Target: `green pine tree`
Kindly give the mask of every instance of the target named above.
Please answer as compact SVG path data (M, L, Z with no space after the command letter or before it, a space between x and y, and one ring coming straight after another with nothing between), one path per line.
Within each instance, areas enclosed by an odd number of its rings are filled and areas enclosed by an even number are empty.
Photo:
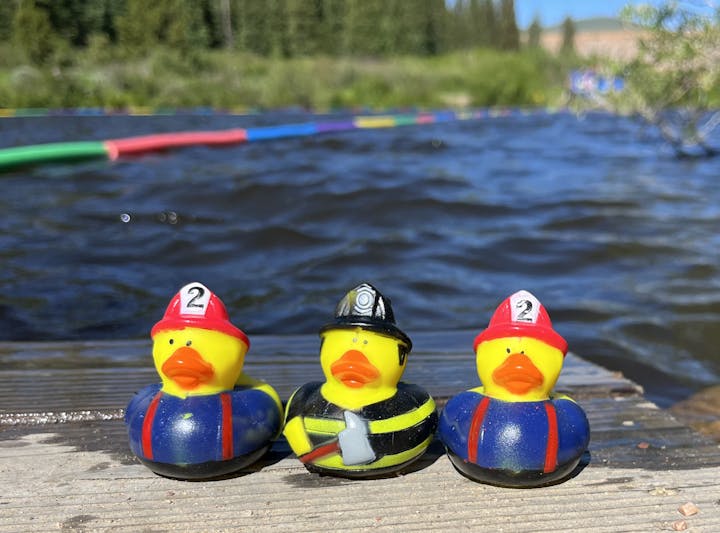
M390 0L387 4L387 11L383 19L382 29L383 39L387 44L386 53L394 55L418 55L422 53L424 41L424 17L422 11L402 0Z
M456 0L450 7L447 17L446 23L448 32L451 37L446 44L451 49L465 49L472 46L474 38L469 2L477 2L477 0Z
M286 51L285 38L285 26L284 1L276 0L235 0L233 7L233 16L236 23L235 28L236 36L235 40L236 46L239 50L251 52L263 56L268 56L277 52L284 56Z
M126 0L104 0L105 8L102 17L100 32L108 36L109 40L116 44L117 41L117 29L115 25L115 19L118 14L122 13L125 8Z
M231 0L197 0L200 6L202 19L207 32L208 46L211 48L232 47L233 38ZM225 32L229 30L229 34Z
M102 31L103 14L106 8L105 0L36 0L36 3L47 11L52 25L58 35L73 46L84 46L90 33Z
M425 24L426 31L425 52L428 55L436 55L446 50L449 39L447 32L446 4L444 0L427 0L428 4L427 9L427 16Z
M316 0L286 0L287 39L290 56L300 56L315 55L321 50L321 41L322 5Z
M566 17L562 24L562 42L560 50L560 54L564 56L574 55L575 51L575 26L573 21L570 17Z
M168 5L164 17L167 22L167 32L165 41L168 45L184 54L207 48L209 44L209 33L203 15L202 5L197 2L187 2L183 0L176 0Z
M381 22L386 14L384 0L346 0L347 9L345 20L344 48L349 55L358 56L381 56L388 50L387 31L381 31L382 26Z
M13 21L17 7L17 3L13 1L0 2L0 42L8 41L12 38L13 30Z
M466 5L462 7L464 12L462 15L465 28L465 33L456 36L462 39L463 44L459 48L464 48L482 46L483 39L486 39L486 30L483 26L482 7L481 9L480 0L467 0Z
M158 31L162 24L159 15L159 11L155 3L149 5L143 0L126 0L125 10L115 17L115 26L119 43L125 52L135 55L149 50L159 42Z
M319 48L324 54L333 56L342 55L342 50L344 26L346 7L345 0L322 0L321 7L322 20L319 35Z
M514 0L502 0L500 14L500 32L499 39L500 49L505 50L519 50L519 32L517 27L514 6Z
M541 43L542 27L538 16L536 15L528 29L528 37L527 46L530 48L539 48Z
M483 0L479 7L477 44L481 46L496 48L500 47L499 38L498 17L493 0Z
M235 35L233 21L232 5L230 0L219 0L218 10L216 12L217 25L219 32L222 36L221 41L226 48L233 48L235 45Z
M47 11L39 7L34 0L22 0L14 14L12 26L12 39L14 43L27 57L33 64L40 65L49 61L56 47L57 37L53 30Z

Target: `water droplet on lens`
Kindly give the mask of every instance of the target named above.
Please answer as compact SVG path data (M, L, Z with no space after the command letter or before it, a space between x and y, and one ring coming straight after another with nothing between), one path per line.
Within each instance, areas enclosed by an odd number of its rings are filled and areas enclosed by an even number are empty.
M120 218L121 222L125 223L129 223L131 220L131 215L127 213L124 213L120 215Z

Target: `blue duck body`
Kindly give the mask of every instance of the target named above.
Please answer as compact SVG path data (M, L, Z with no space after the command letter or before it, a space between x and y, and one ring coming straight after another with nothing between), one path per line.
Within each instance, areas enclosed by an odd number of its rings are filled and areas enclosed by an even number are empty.
M131 450L140 460L157 473L171 477L189 478L202 478L222 475L241 468L253 462L267 450L272 440L280 431L282 420L281 413L274 399L261 390L247 386L216 394L190 396L182 398L162 392L160 384L153 384L144 388L133 397L126 410L125 419L128 430Z
M450 399L442 412L439 423L439 436L456 468L468 477L493 484L513 486L532 486L553 482L568 475L578 464L589 443L590 433L588 421L582 408L569 398L561 396L541 401L514 402L495 399L476 391L465 391Z

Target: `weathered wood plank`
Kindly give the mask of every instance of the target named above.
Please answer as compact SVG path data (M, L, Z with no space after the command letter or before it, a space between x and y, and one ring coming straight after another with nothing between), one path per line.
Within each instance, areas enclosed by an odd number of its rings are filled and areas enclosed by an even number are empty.
M310 475L292 455L286 442L280 439L265 458L241 474L212 482L181 482L158 477L138 463L129 451L121 411L136 389L158 380L150 363L149 341L122 342L1 344L0 348L1 378L5 386L0 389L0 531L57 530L182 531L303 531L365 529L397 530L622 531L672 530L672 523L683 519L692 531L720 531L720 447L677 422L671 415L643 398L639 386L620 376L569 354L558 388L574 395L588 414L592 430L591 446L575 476L560 485L528 490L505 489L474 483L456 473L436 440L425 456L403 476L369 481L354 481ZM449 332L414 336L415 346L406 379L424 385L442 404L447 397L477 384L471 345L474 332ZM270 381L285 400L296 386L320 376L316 336L272 337L254 337L247 372ZM690 500L700 508L699 514L684 518L676 509Z
M691 469L706 466L720 465L720 451L715 443L678 423L668 412L659 410L639 396L614 399L600 398L579 400L590 420L592 435L590 446L591 464L611 464L630 467ZM56 435L54 442L61 444L71 444L82 450L104 451L125 462L135 462L129 453L124 425L121 420L122 412L118 410L108 417L82 417L68 421L60 417L57 422L51 416L28 421L20 419L20 423L0 425L0 439L14 439L30 433L50 432ZM287 445L281 440L273 447L273 452L281 457L290 453Z
M122 341L118 342L52 343L0 343L1 376L6 384L0 391L0 425L4 415L19 413L65 412L93 410L101 411L123 408L136 390L159 380L152 366L150 341ZM473 335L467 332L422 333L414 339L415 345L404 379L422 385L436 398L445 398L479 384L471 348ZM319 344L315 335L295 336L255 336L246 363L246 371L251 375L266 380L274 386L284 401L294 389L305 382L322 379L318 353ZM558 390L584 396L642 392L639 386L617 374L587 362L569 353L557 386Z
M283 458L246 475L213 482L191 483L159 478L138 464L124 464L103 451L78 451L71 446L49 443L49 435L27 435L9 447L0 445L0 466L4 487L0 500L0 531L55 530L100 530L108 528L121 531L209 530L302 531L365 529L398 530L447 530L451 529L533 531L638 531L669 530L673 521L683 519L676 508L690 500L700 508L700 513L685 519L693 531L717 531L720 526L717 497L720 492L720 467L678 471L637 469L607 465L589 466L564 484L532 490L512 490L476 484L456 474L445 457L433 450L423 468L399 477L368 481L351 481L309 475L293 457Z

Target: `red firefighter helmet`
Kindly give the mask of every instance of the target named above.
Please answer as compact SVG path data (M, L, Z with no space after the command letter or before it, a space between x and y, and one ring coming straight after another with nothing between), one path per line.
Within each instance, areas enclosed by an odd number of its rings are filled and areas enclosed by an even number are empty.
M154 325L151 331L151 338L160 331L169 330L180 330L186 327L193 327L221 332L240 339L249 347L249 340L246 334L231 323L225 306L219 297L198 281L183 286L170 302L162 319Z
M521 290L506 298L498 307L494 313L487 328L475 338L474 349L482 342L503 337L527 337L534 338L558 349L565 355L568 347L566 340L554 330L549 316L545 308L534 295L527 291Z

